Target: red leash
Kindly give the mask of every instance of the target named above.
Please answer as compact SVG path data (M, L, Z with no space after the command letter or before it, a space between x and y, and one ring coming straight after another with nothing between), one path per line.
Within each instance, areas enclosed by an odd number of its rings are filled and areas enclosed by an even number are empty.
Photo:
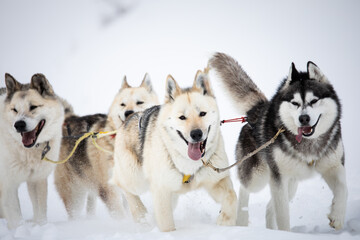
M247 117L242 117L238 118L235 118L226 120L222 120L220 123L221 126L223 124L226 123L238 122L245 123L247 121Z

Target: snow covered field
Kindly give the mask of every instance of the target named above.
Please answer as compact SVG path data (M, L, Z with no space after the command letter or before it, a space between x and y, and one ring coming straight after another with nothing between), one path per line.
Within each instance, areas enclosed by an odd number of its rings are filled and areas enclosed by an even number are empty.
M201 0L196 1L154 0L102 0L54 1L38 0L1 0L0 5L0 79L8 72L21 82L28 82L34 73L40 72L45 74L58 94L68 100L79 115L107 112L113 97L119 88L123 75L127 75L129 83L134 86L140 84L145 72L149 72L159 99L163 99L166 75L170 73L183 87L190 86L197 70L206 67L207 59L216 51L226 52L237 59L247 72L268 97L272 96L293 61L299 70L305 70L308 59L315 62L334 85L343 105L343 133L346 155L345 161L349 194L345 228L337 232L328 226L327 214L331 203L332 194L324 181L318 177L302 182L290 206L292 233L265 229L265 209L270 190L266 189L250 197L250 227L220 227L215 224L219 206L202 190L186 194L180 198L174 214L177 231L168 233L160 233L154 222L150 193L144 194L142 198L150 213L148 226L135 224L129 215L119 222L110 218L104 205L99 200L96 218L68 222L64 207L55 190L52 174L49 179L48 214L48 224L40 226L27 222L15 230L9 231L4 220L0 218L0 239L195 239L358 239L360 235L360 168L358 139L360 131L357 126L360 114L359 74L360 54L360 2L355 0L337 1L316 0L290 1L225 1ZM217 97L223 119L239 117L229 99L215 80L212 83ZM240 124L230 124L222 128L229 160L234 163L234 150ZM32 219L32 209L26 186L22 184L19 193L24 220ZM232 171L233 181L237 192L239 184L236 174ZM4 87L4 80L0 81L0 87Z

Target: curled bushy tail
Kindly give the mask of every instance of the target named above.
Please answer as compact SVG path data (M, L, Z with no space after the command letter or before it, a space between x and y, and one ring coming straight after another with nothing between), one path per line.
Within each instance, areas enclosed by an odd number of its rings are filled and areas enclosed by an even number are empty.
M210 69L214 69L219 75L225 87L230 93L232 97L235 101L236 106L240 112L240 114L246 115L250 109L251 110L256 104L268 102L265 96L261 91L242 68L235 59L223 53L215 53L213 57L209 59L208 65Z

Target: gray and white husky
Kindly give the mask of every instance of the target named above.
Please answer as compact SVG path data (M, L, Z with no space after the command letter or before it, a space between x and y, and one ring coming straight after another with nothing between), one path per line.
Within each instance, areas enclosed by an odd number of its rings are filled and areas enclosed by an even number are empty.
M271 199L267 206L266 219L266 224L268 228L284 230L290 230L289 201L294 197L299 181L311 177L315 172L320 173L332 191L334 196L332 202L331 211L328 217L330 221L330 226L336 229L342 229L344 222L347 197L347 190L344 163L344 149L341 134L341 106L337 94L327 78L314 63L308 61L307 72L298 72L292 62L288 77L283 81L272 99L268 100L237 62L231 57L221 53L216 53L209 61L209 66L218 73L225 87L230 93L241 113L247 115L248 124L242 128L236 148L236 156L237 160L259 147L274 136L282 126L285 130L274 143L264 150L239 164L238 173L241 183L239 194L237 225L248 225L248 208L249 193L259 191L269 182L271 193Z
M47 178L50 173L54 169L55 165L41 160L44 149L51 146L46 156L51 159L56 161L59 156L60 146L62 134L61 131L64 118L64 101L55 94L52 87L43 74L35 74L32 78L30 84L22 84L15 80L10 74L6 74L5 77L6 88L0 89L0 196L2 212L0 217L5 217L9 228L14 228L22 222L19 199L17 193L19 185L23 182L27 183L28 191L32 202L35 222L42 223L46 221L47 199Z

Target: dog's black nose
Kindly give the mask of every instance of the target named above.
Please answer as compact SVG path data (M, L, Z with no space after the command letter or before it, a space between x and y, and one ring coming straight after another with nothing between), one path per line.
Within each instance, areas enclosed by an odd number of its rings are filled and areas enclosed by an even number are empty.
M133 113L135 112L133 110L129 110L124 113L125 117L126 118Z
M19 132L25 132L26 128L26 122L22 120L15 122L14 126L18 133Z
M299 118L299 120L302 125L308 125L310 121L310 116L306 114L302 115L300 115Z
M197 142L201 140L203 133L200 129L194 129L196 130L192 130L190 133L191 138L195 141Z

